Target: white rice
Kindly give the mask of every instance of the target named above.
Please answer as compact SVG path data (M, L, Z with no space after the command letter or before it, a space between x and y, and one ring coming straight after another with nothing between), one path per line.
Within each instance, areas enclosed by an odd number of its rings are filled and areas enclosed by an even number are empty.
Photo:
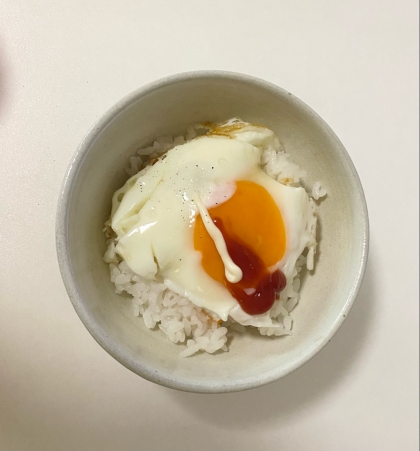
M211 316L184 297L179 295L168 289L158 277L156 281L147 280L131 271L125 261L116 253L115 246L116 242L109 221L105 225L104 231L107 237L107 249L104 256L104 261L109 264L111 280L115 285L115 290L118 294L125 292L132 296L133 311L135 316L142 316L145 326L150 329L159 329L174 343L186 343L179 357L188 357L200 351L211 353L228 350L228 336L233 333L244 333L251 326L245 327L231 320L224 322L213 320ZM258 327L260 335L273 336L292 335L293 321L291 313L300 300L300 274L305 265L312 270L315 245L308 249L307 255L302 254L298 259L293 273L269 313L278 327ZM261 168L271 177L281 183L294 186L300 186L301 179L306 176L306 172L293 163L287 153L269 148L262 151ZM197 137L196 129L202 128L198 126L188 128L185 138L181 136L173 138L169 136L160 137L149 147L137 149L137 155L130 157L127 164L126 171L129 176L136 174L149 160L160 156L175 146ZM317 181L312 188L312 197L317 200L326 195L326 189ZM316 218L312 230L314 240L316 231ZM310 199L313 210L316 216L316 204Z

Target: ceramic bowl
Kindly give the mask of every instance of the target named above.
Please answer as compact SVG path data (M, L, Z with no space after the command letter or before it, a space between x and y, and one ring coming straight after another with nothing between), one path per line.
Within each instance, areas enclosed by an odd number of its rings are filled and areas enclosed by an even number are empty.
M359 178L347 152L330 127L309 107L290 93L268 82L240 74L213 71L178 74L155 82L133 92L113 106L90 130L79 146L65 176L58 204L56 234L58 259L64 283L77 314L93 337L105 350L126 367L146 379L165 386L187 391L210 393L230 392L253 388L281 378L304 364L329 342L344 320L354 301L362 280L368 254L368 219L365 199ZM252 333L234 335L230 342L229 351L214 355L202 354L182 359L177 356L184 346L170 343L159 330L151 331L144 326L142 319L133 315L130 299L115 293L110 280L108 266L102 260L105 249L103 225L109 216L112 194L129 178L124 170L127 158L139 147L149 145L157 136L183 134L190 124L205 121L221 121L233 117L239 117L246 121L265 125L275 131L292 159L309 173L305 183L308 187L320 179L329 194L319 205L318 251L315 271L303 278L300 303L293 312L293 336L279 338L265 337Z

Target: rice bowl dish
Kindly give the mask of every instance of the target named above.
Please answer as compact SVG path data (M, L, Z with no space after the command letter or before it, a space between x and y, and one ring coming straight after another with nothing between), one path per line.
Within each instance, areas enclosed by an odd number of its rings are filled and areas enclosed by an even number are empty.
M360 287L367 261L369 237L367 207L362 187L355 168L345 148L331 128L310 107L287 91L266 81L242 74L216 71L198 71L171 76L137 89L111 107L89 131L78 147L65 174L57 208L56 238L58 263L66 290L77 315L97 343L120 364L144 379L170 388L197 393L227 393L258 387L279 379L299 368L326 346L348 316ZM273 131L281 141L280 150L291 154L289 159L307 171L307 176L301 180L308 196L322 194L324 186L329 192L325 200L315 201L319 217L317 223L317 244L313 271L307 271L303 265L300 274L299 303L289 315L293 318L290 336L262 336L256 326L244 326L244 333L232 329L240 324L228 325L227 342L228 352L221 350L211 353L201 351L188 358L180 358L178 354L188 348L186 341L174 344L157 324L153 330L147 328L142 317L133 316L132 295L125 292L118 294L110 280L109 264L104 263L103 258L107 248L106 241L114 237L104 237L103 229L112 212L111 203L114 193L123 187L129 177L134 175L157 157L137 154L139 148L149 155L159 137L184 135L190 125L211 121L217 123L236 116L255 124L261 124ZM205 192L199 192L206 207ZM285 213L284 228L290 222ZM145 284L163 282L157 278ZM130 169L134 169L128 176L124 168ZM194 244L194 233L189 237Z
M114 195L111 216L104 228L108 246L103 259L109 265L111 278L117 293L126 293L131 296L134 315L141 317L147 328L160 330L171 342L187 345L180 349L180 357L189 357L200 351L210 353L228 351L230 332L246 333L252 328L262 335L278 337L291 335L293 331L292 312L301 299L299 293L302 270L313 270L316 247L317 200L327 194L321 183L316 181L309 195L301 184L307 173L293 163L275 134L267 128L232 119L220 124L200 124L190 127L185 136L156 138L152 146L137 149L137 154L129 158L126 170L130 178ZM221 251L210 229L216 224L216 234L222 230L222 222L217 223L224 205L228 220L233 218L237 223L234 235L257 255L272 282L276 274L284 278L284 283L278 283L267 298L266 307L256 307L248 301L255 293L256 287L245 288L243 296L236 294L242 278L247 278L239 264L235 264L226 229L221 235ZM259 214L244 215L246 205L237 200L237 215L230 215L235 199L255 199L250 208L260 208ZM169 207L160 216L161 220L150 219L150 214L156 214L158 202L169 202ZM269 225L261 226L263 214L271 210ZM258 250L252 236L263 236ZM183 179L193 180L192 186L178 183ZM200 239L205 233L208 244L201 244ZM234 274L235 266L241 273L238 281ZM175 195L168 189L169 183L174 183L171 187ZM205 217L213 219L206 223Z

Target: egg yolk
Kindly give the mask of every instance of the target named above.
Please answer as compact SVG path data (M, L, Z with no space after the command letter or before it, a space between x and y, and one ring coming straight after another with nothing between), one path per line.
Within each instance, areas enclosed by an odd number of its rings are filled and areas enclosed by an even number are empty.
M265 188L253 182L247 181L237 181L235 194L225 202L208 210L213 221L222 233L230 256L236 265L240 267L243 273L242 279L237 283L231 283L226 279L224 265L212 239L208 233L200 215L196 219L194 233L194 248L202 253L202 265L207 274L216 281L226 286L245 312L252 315L264 313L270 309L274 302L277 295L286 285L286 278L280 270L270 271L270 267L279 262L285 253L286 245L286 236L284 224L280 211L272 198Z

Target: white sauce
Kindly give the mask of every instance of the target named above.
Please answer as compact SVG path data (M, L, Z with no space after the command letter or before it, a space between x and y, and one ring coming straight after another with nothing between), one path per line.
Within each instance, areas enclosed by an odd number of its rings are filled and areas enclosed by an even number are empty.
M193 199L199 211L203 221L203 223L207 231L214 242L217 250L221 258L225 268L225 275L227 280L232 283L237 283L242 279L243 275L242 270L234 263L229 254L226 245L226 243L222 234L211 218L206 208L202 202L198 193L195 191Z

